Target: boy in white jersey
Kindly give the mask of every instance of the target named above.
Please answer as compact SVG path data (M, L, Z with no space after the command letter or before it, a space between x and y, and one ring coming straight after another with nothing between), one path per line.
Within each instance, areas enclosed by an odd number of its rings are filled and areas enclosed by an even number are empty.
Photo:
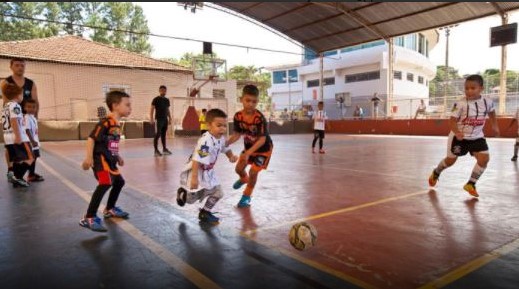
M465 82L465 98L454 103L451 113L450 123L451 131L449 135L447 157L441 161L431 174L429 178L429 182L430 186L435 186L442 171L451 166L456 162L458 156L462 156L469 153L476 158L477 162L474 167L469 181L465 184L464 189L471 195L475 197L479 197L475 185L477 181L486 169L489 159L488 146L484 137L483 130L487 116L490 118L493 129L497 137L499 133L494 105L491 99L480 96L483 89L483 78L479 75L470 75Z
M323 108L324 107L324 103L323 101L319 101L318 106L318 110L314 113L313 117L314 123L314 138L312 144L312 153L315 153L315 146L318 139L319 139L319 153L324 155L325 151L323 149L323 141L325 137L325 122L327 118L326 113Z
M181 207L187 203L191 204L198 200L201 201L207 197L204 207L200 210L199 217L200 221L207 223L216 224L220 221L211 211L215 204L224 196L220 185L216 177L214 166L220 153L225 153L231 163L235 163L238 159L226 145L225 136L227 128L227 115L222 110L216 109L210 109L206 115L206 120L208 131L204 133L198 141L195 149L188 162L182 171L180 178L181 186L177 192L177 202Z
M30 142L32 146L32 151L34 160L29 169L28 182L38 182L45 181L43 177L35 173L36 162L40 155L40 144L38 132L38 121L34 114L37 110L37 104L36 100L32 99L27 99L24 104L24 109L26 113L24 117L25 123L26 132L29 138Z
M33 158L31 148L28 137L25 130L22 109L19 104L22 100L22 89L15 84L4 82L1 87L2 93L6 100L2 112L2 121L4 142L10 162L13 162L13 169L14 175L11 181L14 187L28 187L29 185L23 178L29 167L32 163Z
M518 125L518 129L516 141L514 147L514 154L511 160L512 161L514 162L517 161L518 156L519 144L519 127ZM515 122L519 122L519 106L516 111L515 118L513 118L508 128L509 129L513 126Z

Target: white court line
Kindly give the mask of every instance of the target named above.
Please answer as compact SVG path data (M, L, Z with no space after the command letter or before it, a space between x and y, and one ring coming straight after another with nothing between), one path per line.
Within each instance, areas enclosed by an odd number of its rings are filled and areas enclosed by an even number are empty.
M222 289L221 287L197 270L186 263L180 258L158 243L156 242L130 223L126 221L117 222L118 226L133 238L178 272L187 279L200 288L215 289ZM91 196L86 192L82 190L72 182L61 175L43 161L41 159L38 163L40 164L49 172L70 189L89 204Z

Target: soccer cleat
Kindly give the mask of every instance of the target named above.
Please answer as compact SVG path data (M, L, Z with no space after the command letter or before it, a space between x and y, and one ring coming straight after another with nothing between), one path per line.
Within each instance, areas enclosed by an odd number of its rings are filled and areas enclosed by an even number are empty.
M430 186L432 187L436 186L437 183L439 179L439 174L437 174L435 170L433 170L428 180Z
M41 176L37 174L33 174L35 175L29 175L28 180L28 182L40 182L44 181L44 178Z
M479 197L479 195L476 190L475 184L470 182L469 182L463 186L464 190L468 192L468 193L474 197Z
M199 218L200 222L214 224L218 224L219 222L219 218L209 211L202 209L201 209L199 214Z
M176 200L178 205L180 206L184 206L186 204L187 200L187 191L183 188L182 187L177 190L177 196Z
M160 151L156 150L154 153L155 158L156 157L158 157L162 156L162 152L161 154Z
M242 196L237 206L239 208L243 208L250 207L251 199L251 197L249 196L242 195Z
M101 223L101 219L96 216L92 218L84 218L79 221L79 225L82 227L87 228L93 231L100 232L106 232L107 230Z
M322 149L320 149L319 152L321 154L325 154L325 151Z
M107 210L106 208L103 213L104 218L109 218L113 217L118 218L128 218L129 214L118 207L114 207L114 208Z
M517 162L518 157L519 156L515 155L511 158L511 161L515 162L516 160Z
M233 189L235 189L236 190L241 188L245 183L246 182L244 182L240 179L236 181L233 185Z
M28 182L23 179L17 179L17 178L13 176L12 180L13 186L14 188L23 187L28 187L31 185Z
M166 148L164 150L163 148L163 153L161 154L166 155L170 155L173 153Z
M7 179L8 182L11 183L13 182L14 174L14 172L12 171L8 171L6 175Z

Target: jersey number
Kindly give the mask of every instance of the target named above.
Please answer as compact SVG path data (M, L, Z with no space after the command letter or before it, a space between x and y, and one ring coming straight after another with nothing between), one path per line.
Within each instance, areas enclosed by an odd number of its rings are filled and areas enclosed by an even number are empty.
M11 129L10 119L8 118L4 115L2 117L2 122L3 130L6 131Z

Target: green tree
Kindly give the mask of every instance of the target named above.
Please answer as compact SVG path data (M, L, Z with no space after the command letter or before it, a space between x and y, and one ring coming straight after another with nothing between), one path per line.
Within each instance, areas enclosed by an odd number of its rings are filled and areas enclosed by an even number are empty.
M0 19L0 40L5 41L23 40L37 38L42 35L42 28L39 22L33 20L11 17L4 17L3 15ZM0 11L2 14L15 15L21 15L29 17L32 17L41 13L42 9L41 3L33 2L2 2L0 6Z
M86 26L97 27L102 27L98 29L96 28L90 30L89 37L94 41L106 44L110 44L109 34L108 27L109 29L107 13L108 13L105 3L101 2L85 2L83 7L87 16L85 22Z
M68 23L61 28L68 34L73 35L82 36L84 29L82 26L77 25L84 25L83 16L83 3L79 2L57 2L60 9L60 21Z
M271 74L267 72L262 74L260 69L254 66L234 66L228 70L228 78L238 80L239 88L247 83L251 83L257 86L260 92L260 102L264 107L268 107L271 103L271 100L268 95L268 90L271 85Z
M44 18L50 21L60 21L60 15L61 9L57 2L44 2L43 13L43 18ZM61 24L50 22L45 25L44 25L41 37L46 37L55 36L59 34L60 30L60 25Z
M483 76L484 80L485 92L488 93L492 92L493 88L500 86L500 79L501 73L499 69L486 69L483 73L479 73ZM507 83L506 81L507 92L512 92L519 91L519 73L515 71L507 70Z
M132 31L138 32L138 34L130 34L128 42L126 48L131 51L143 53L150 54L152 50L151 46L148 42L148 33L150 32L148 27L147 22L142 9L140 6L133 6L133 13L130 17L129 30Z
M458 93L459 88L456 87L457 80L461 79L458 70L452 67L448 67L441 65L442 66L437 66L437 70L435 78L429 83L429 94L431 98L435 98L442 97L446 94L450 96Z

